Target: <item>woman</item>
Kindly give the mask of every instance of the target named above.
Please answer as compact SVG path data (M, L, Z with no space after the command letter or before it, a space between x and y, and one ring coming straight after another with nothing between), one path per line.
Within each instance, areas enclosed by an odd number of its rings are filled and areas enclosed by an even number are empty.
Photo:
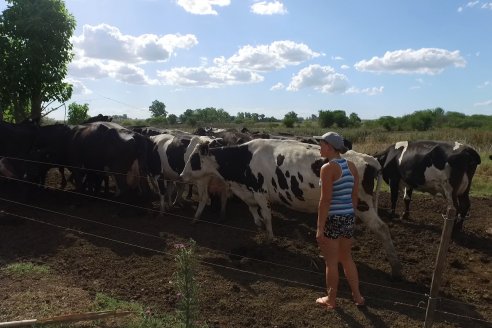
M334 132L328 132L321 136L313 137L320 141L320 155L329 161L321 167L320 176L321 195L318 208L317 231L316 238L326 264L326 274L327 296L316 299L316 303L325 306L329 309L334 309L336 305L336 299L339 280L338 263L342 264L346 278L352 291L353 300L357 306L363 306L365 301L360 292L358 273L356 266L352 258L351 251L355 220L355 210L358 200L358 185L359 179L356 167L353 163L341 158L340 154L346 153L347 149L344 145L342 137Z

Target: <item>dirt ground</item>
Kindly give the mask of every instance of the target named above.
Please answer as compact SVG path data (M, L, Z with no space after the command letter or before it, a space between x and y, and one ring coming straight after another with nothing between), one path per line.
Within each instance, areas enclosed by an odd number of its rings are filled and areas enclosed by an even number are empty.
M270 244L264 242L263 234L258 232L246 207L238 200L232 199L227 206L228 220L222 224L216 224L215 215L208 208L204 213L204 221L192 225L193 205L189 204L162 217L157 215L158 201L149 205L153 210L144 211L123 205L56 190L46 190L25 200L16 187L1 181L0 206L6 212L25 217L24 219L4 213L0 217L0 322L74 312L87 311L97 292L122 300L138 302L151 314L174 313L178 296L170 281L175 270L175 245L193 239L197 244L198 271L196 276L200 284L200 318L211 327L422 327L443 223L445 200L415 193L410 220L391 219L385 214L389 204L388 194L383 193L380 202L380 215L388 225L399 257L403 266L403 280L394 280L379 239L361 223L357 225L353 254L359 270L362 291L368 305L360 310L352 302L346 281L342 277L337 310L328 311L315 304L315 299L324 293L324 267L314 240L315 216L275 208L273 226L276 240ZM472 198L471 218L466 222L463 234L450 245L433 327L492 327L492 221L492 199ZM30 262L47 265L53 271L49 276L23 278L1 269L9 263ZM119 325L108 320L99 324L106 327ZM53 178L49 185L54 185L59 181ZM4 199L12 199L21 203L13 203Z

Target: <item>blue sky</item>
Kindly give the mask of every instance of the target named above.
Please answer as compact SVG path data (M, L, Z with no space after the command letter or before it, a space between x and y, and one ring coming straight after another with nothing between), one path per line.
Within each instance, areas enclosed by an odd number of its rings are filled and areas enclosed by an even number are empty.
M423 109L439 107L468 114L492 114L492 1L442 1L420 0L405 1L385 0L376 1L280 0L267 1L245 0L66 0L66 5L78 23L72 40L76 55L69 67L68 80L75 85L74 95L69 102L88 103L91 115L104 114L108 115L125 114L134 118L146 118L150 116L148 108L154 100L163 101L168 112L178 115L186 110L209 107L221 108L233 115L239 112L253 112L281 118L289 111L295 111L299 116L308 117L320 110L345 110L348 114L355 112L363 119L371 119L386 115L399 116ZM57 119L63 119L63 109L49 115ZM0 10L6 9L5 1L0 0Z

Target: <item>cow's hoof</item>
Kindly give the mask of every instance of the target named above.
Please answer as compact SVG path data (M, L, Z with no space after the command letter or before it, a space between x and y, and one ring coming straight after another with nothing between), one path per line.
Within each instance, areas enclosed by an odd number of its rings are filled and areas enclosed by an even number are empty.
M402 265L399 263L397 264L395 264L392 268L391 279L394 281L402 281L403 279L402 269Z
M403 220L409 220L409 213L405 212L401 215L400 219Z

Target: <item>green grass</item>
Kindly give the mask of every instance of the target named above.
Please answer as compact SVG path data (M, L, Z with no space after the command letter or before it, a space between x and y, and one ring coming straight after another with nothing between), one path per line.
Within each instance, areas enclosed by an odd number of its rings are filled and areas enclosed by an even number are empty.
M50 273L50 268L46 265L40 265L34 264L30 262L27 262L23 263L15 263L7 265L3 270L10 273L20 275L28 275L32 274L41 275L46 275Z
M178 325L175 317L171 315L159 316L155 316L147 314L141 304L133 302L122 301L102 293L97 293L92 310L97 311L130 311L136 314L122 319L126 322L119 327L126 328L140 328L177 327Z

